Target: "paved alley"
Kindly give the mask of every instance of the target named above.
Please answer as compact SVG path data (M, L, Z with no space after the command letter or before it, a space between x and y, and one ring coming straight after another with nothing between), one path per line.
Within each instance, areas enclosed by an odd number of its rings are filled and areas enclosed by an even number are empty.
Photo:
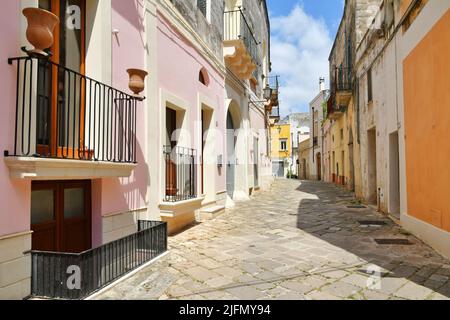
M98 299L295 299L450 299L450 263L419 240L405 232L389 219L378 214L369 208L358 206L351 195L337 187L319 182L302 182L291 180L277 180L269 191L256 194L251 201L240 203L232 210L214 220L194 226L188 230L169 239L170 254L159 261L100 295ZM402 239L410 243L394 244L379 244L375 241L388 242L393 239Z

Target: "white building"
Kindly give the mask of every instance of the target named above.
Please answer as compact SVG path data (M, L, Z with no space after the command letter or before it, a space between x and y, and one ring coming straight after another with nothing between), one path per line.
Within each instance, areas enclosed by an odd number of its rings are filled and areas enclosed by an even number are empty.
M323 164L323 139L324 135L322 125L324 118L324 104L328 100L329 91L325 89L325 79L320 77L319 86L319 94L310 102L310 124L311 130L309 138L310 138L310 160L309 158L310 166L310 180L322 180Z

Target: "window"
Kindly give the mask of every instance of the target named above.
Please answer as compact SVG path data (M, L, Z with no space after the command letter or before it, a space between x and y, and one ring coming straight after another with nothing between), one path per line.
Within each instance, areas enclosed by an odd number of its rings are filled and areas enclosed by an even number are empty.
M344 138L344 131L342 128L340 131L340 139L343 140Z
M372 82L372 69L370 68L367 73L367 82L368 98L368 102L372 102L373 100Z
M287 139L280 139L280 151L287 151Z
M197 6L198 8L206 18L207 14L207 0L197 0Z

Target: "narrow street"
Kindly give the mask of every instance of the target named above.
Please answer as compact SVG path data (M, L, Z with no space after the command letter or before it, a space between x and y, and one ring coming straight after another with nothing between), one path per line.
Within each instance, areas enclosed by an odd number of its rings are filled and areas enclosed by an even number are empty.
M348 208L355 205L350 194L334 186L318 182L302 182L291 180L277 180L269 192L262 192L254 196L251 201L240 203L232 210L212 221L197 225L169 240L170 254L96 298L101 299L316 299L450 299L450 263L419 240L403 231L389 219L379 215L370 208ZM376 243L375 239L409 239L410 245L381 245ZM374 272L381 272L381 281L373 276Z

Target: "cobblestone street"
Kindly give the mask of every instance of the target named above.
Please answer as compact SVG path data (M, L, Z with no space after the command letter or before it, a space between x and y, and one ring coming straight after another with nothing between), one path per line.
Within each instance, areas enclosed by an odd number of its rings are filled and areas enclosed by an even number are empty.
M405 232L389 219L378 214L373 209L356 206L350 194L332 185L316 182L277 180L269 191L256 194L251 201L240 203L232 210L214 220L197 225L182 233L169 239L170 252L167 256L97 297L98 299L315 299L448 299L450 295L450 263L419 240ZM408 239L410 243L401 245L379 244L374 240ZM376 276L381 271L381 282Z

